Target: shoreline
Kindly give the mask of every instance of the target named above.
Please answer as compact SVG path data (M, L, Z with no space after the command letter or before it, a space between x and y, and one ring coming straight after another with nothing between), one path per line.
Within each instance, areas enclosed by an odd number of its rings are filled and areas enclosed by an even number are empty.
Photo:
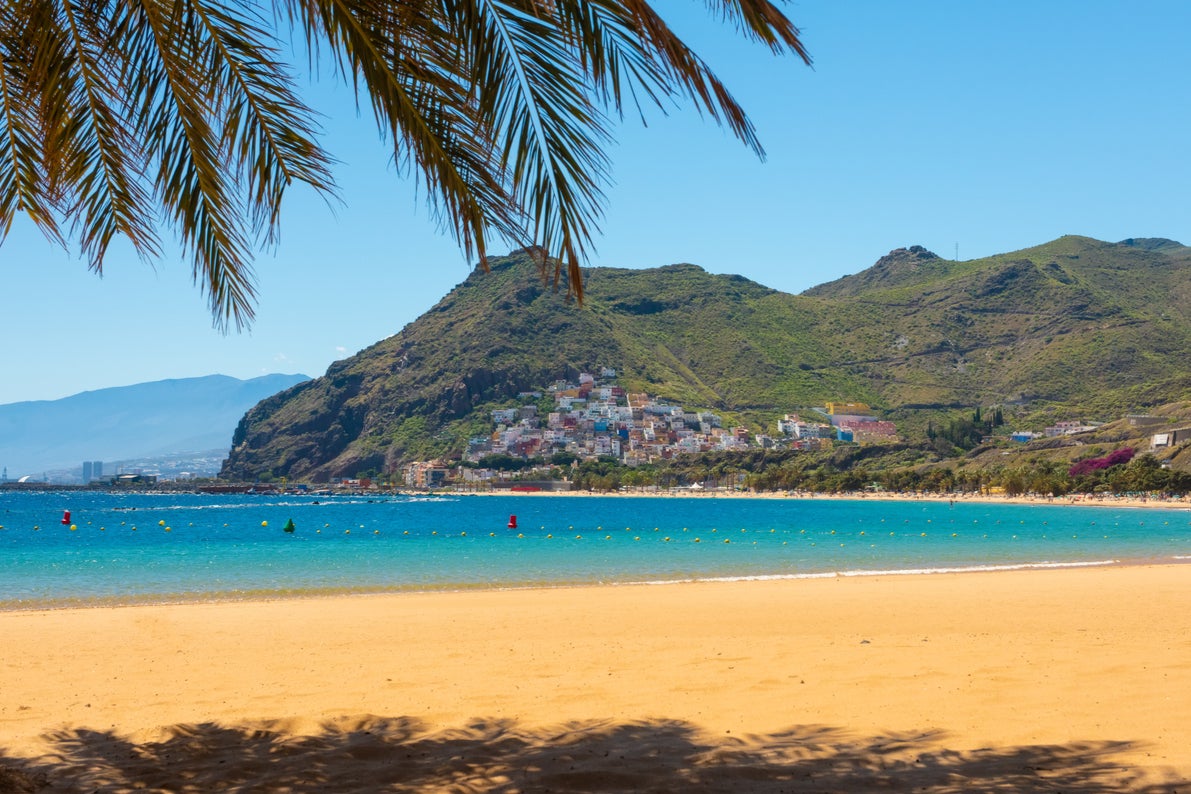
M327 792L448 788L527 790L732 790L863 791L888 787L953 790L961 778L987 790L1127 790L1191 785L1191 728L1182 705L1191 687L1191 568L1179 565L1114 566L922 576L879 576L441 593L410 593L244 602L0 613L7 694L0 706L0 765L74 789L174 788L201 779L209 787L307 790L315 778Z
M42 599L25 602L0 601L0 615L24 613L206 605L266 603L344 598L367 598L519 592L547 592L641 587L656 588L688 585L799 581L864 578L906 578L985 575L1017 572L1074 570L1104 568L1146 568L1191 565L1191 555L1174 555L1169 557L1055 562L993 563L927 568L851 569L815 572L690 577L682 578L529 583L500 585L480 584L465 586L446 584L440 586L406 585L389 588L337 588L289 590L219 591L196 593L145 594L134 596L106 596L83 599Z
M676 488L648 491L634 488L615 491L559 490L515 491L508 489L462 490L397 488L389 490L337 491L330 494L292 491L263 491L253 494L235 493L266 498L282 496L304 496L313 498L370 497L406 496L411 497L537 497L686 498L922 502L945 502L975 504L1007 504L1029 506L1085 506L1191 510L1191 494L1176 496L1122 496L1107 494L1071 494L1059 496L918 492L913 493L883 492L737 491L733 490ZM180 494L211 496L225 495L196 490L171 488L129 491L101 489L100 493L174 496ZM70 493L91 493L97 490L78 486L25 489L21 493L38 493L59 491Z
M922 502L944 502L974 504L1004 504L1028 506L1054 506L1077 507L1081 506L1191 510L1191 494L1169 498L1100 496L1080 494L1057 497L1025 496L1010 496L994 494L960 494L865 492L819 493L810 492L701 490L675 489L652 491L626 490L611 492L579 491L527 491L489 490L481 491L419 490L405 489L393 494L419 497L498 496L537 498L542 497L569 497L654 498L745 499Z

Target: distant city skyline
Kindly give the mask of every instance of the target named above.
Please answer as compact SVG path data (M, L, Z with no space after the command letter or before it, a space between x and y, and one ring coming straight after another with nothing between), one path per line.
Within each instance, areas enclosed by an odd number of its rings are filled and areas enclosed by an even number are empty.
M745 43L697 6L662 3L658 8L719 74L752 116L769 157L764 163L689 107L624 119L611 152L615 178L592 266L643 268L688 261L716 273L736 273L776 289L795 293L868 267L891 249L920 244L944 257L977 258L1040 244L1068 233L1115 241L1130 237L1165 237L1191 243L1190 161L1185 138L1191 121L1191 53L1185 45L1191 4L1167 0L1136 4L1107 1L975 4L928 0L907 5L858 0L847 3L805 2L787 7L815 61L812 69ZM100 388L219 373L245 379L268 373L323 374L327 366L401 330L465 278L472 266L420 205L416 186L393 166L368 116L343 89L321 80L305 90L325 116L325 139L334 157L344 205L331 207L307 191L294 191L283 208L280 246L257 259L258 317L250 332L224 335L213 329L207 305L178 256L144 264L122 242L114 246L100 279L82 261L50 245L25 221L18 218L0 250L5 297L0 334L7 341L0 376L0 403L53 399Z

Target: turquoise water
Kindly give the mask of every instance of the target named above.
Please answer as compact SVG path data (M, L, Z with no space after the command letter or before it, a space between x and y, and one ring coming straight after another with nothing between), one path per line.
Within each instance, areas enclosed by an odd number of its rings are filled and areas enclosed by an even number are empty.
M546 586L736 578L790 577L881 572L917 573L961 569L1102 564L1120 561L1176 562L1191 559L1191 510L870 500L477 496L415 497L333 497L0 492L0 609L76 604L184 600L323 593ZM518 530L506 528L511 514L518 516ZM297 525L292 535L282 530L289 518ZM60 522L69 509L75 530Z

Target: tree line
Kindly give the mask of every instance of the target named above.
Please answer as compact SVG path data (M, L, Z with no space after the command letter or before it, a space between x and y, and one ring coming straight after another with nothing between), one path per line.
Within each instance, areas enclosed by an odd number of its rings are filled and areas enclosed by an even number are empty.
M698 487L759 491L803 491L817 493L850 493L864 491L1032 495L1061 497L1070 494L1132 494L1159 493L1177 495L1191 493L1191 472L1164 468L1153 455L1118 452L1095 461L1094 465L1075 465L1058 461L1033 461L996 468L978 469L944 465L932 457L929 445L899 445L843 448L820 452L755 450L687 455L653 464L630 467L611 457L581 462L570 455L554 460L527 461L510 458L506 469L496 457L482 462L513 476L534 466L549 466L549 478L570 480L574 489L607 492L627 488L654 487L664 489ZM544 476L541 469L525 476L540 479Z

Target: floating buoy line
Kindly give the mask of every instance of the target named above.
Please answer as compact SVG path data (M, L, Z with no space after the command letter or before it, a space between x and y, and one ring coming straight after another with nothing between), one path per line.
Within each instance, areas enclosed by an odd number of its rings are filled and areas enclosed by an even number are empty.
M1013 542L1024 540L1059 542L1066 538L1065 533L1050 531L1049 521L1030 522L1038 530L1037 534L1024 534L1021 530L1028 527L1026 520L1018 520L1018 533L990 537L986 530L978 535L957 531L933 534L925 530L918 531L888 532L888 538L897 538L897 543L903 544L915 538L929 540L961 540L978 538L982 541ZM879 547L864 529L847 530L838 526L810 530L794 526L781 528L781 546L789 545L791 539L816 546L819 541L829 538L837 542L839 547L846 547L848 537L861 540L874 550ZM494 540L510 539L523 540L556 540L555 533L546 531L546 525L540 525L538 534L527 534L523 531L503 533L492 531L479 535ZM470 538L466 530L452 532L423 529L418 530L402 529L399 538ZM1069 540L1110 540L1094 520L1086 522L1087 533L1071 532ZM682 527L681 532L686 534L688 544L702 544L702 533L719 534L719 527L697 528L693 533L689 527ZM63 510L59 523L71 533L83 534L78 521L74 521L71 510ZM625 525L622 536L635 544L650 536L639 534L641 530ZM583 527L571 524L567 527L572 541L588 541ZM615 540L616 535L605 532L603 525L595 525L595 538L606 542ZM761 528L740 527L739 532L745 534L751 532L777 535L780 530L770 526L767 533ZM674 543L674 535L662 535L660 526L651 528L658 542ZM518 515L510 514L503 528L510 530L519 530ZM295 535L297 527L292 517L286 520L282 532ZM173 526L165 519L160 519L156 524L163 532L174 533ZM108 533L106 524L96 527L91 519L86 519L85 527ZM135 533L139 527L120 520L119 527ZM371 535L376 538L385 535L381 528L373 528ZM270 525L268 518L259 521L259 528L268 529ZM933 525L933 519L925 518L919 520L924 525ZM343 535L352 536L352 528L343 528ZM32 531L42 531L42 524L33 524ZM970 523L978 528L982 519L976 518ZM732 545L731 539L723 539L722 545ZM914 523L911 519L903 519L904 526ZM357 529L366 530L366 524L358 524ZM1145 526L1145 521L1137 521L1135 526ZM753 540L749 546L759 546L758 540ZM111 508L115 510L135 510L135 508ZM957 522L953 518L945 522L953 525ZM12 529L0 524L0 531ZM860 518L855 522L862 525L866 519ZM888 518L882 517L878 521L885 524ZM1122 522L1116 521L1112 525L1119 528ZM188 528L195 528L194 522L188 522ZM333 528L328 521L322 528ZM1003 523L998 519L991 522L997 525ZM223 528L229 528L229 523L222 523ZM1171 522L1167 520L1162 523L1168 527ZM322 535L322 530L315 530L315 534Z

